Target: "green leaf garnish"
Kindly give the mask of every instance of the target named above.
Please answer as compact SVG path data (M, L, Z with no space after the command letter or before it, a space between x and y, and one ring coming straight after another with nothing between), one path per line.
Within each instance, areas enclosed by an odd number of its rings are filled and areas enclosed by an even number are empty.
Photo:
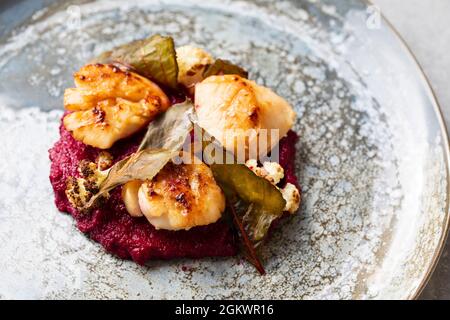
M143 76L149 78L162 85L172 89L177 89L178 85L177 79L178 75L178 66L177 62L174 42L171 37L165 37L157 34L143 40L139 40L120 46L102 54L92 61L96 63L111 63L116 62L132 68L138 73Z
M235 74L240 76L244 78L248 78L248 72L242 68L238 66L227 60L217 59L215 62L207 67L204 72L203 75L204 78L214 75Z
M266 235L272 222L283 214L286 203L279 190L267 180L258 176L246 166L242 164L211 164L211 169L215 179L224 191L229 199L238 198L245 202L248 206L246 213L242 216L243 223L250 238L255 242L262 240Z
M235 209L234 204L228 202L228 208L231 213L232 218L234 224L238 230L242 244L246 254L247 260L252 264L253 264L260 274L263 275L265 274L265 270L258 256L254 245L249 238L246 231L241 219L237 213Z
M190 99L186 99L183 103L176 104L171 107L164 113L160 115L149 124L147 131L138 149L138 150L151 149L157 149L159 148L169 150L180 149L186 138L192 129L193 125L190 119L190 116L193 111L193 104Z
M192 122L196 125L195 132L202 132L202 139L201 143L203 152L203 161L209 164L216 181L225 194L227 201L227 207L232 219L234 225L238 232L245 255L247 259L258 271L262 275L266 274L264 268L257 254L256 247L261 244L267 234L272 222L283 214L286 203L280 191L267 180L258 176L246 166L242 164L222 163L214 163L212 158L223 160L233 158L230 154L203 129L198 126L196 114L192 113L189 115ZM214 149L214 155L204 151L211 144L215 144Z
M267 180L257 175L244 164L230 163L223 161L220 163L214 162L210 155L203 151L203 158L205 162L209 164L215 179L224 192L226 196L233 203L237 203L240 199L248 206L246 212L242 214L242 222L249 236L254 243L257 243L264 239L272 222L283 214L286 203L279 189ZM203 136L207 138L202 141L204 151L209 144L215 144L214 150L219 150L219 155L214 154L214 159L234 159L234 157L222 146L203 129L199 127L199 130L203 132ZM196 114L189 114L191 121L198 126Z
M98 192L89 201L85 206L84 209L88 209L94 205L97 199L105 195L117 186L122 185L133 180L139 180L152 179L167 163L170 159L176 156L178 152L160 149L146 149L133 154L130 156L118 162L110 169L106 178L101 184Z

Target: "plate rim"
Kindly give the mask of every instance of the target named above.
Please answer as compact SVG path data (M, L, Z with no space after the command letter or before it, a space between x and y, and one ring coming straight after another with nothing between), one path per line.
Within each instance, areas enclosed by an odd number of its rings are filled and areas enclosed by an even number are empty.
M450 143L448 129L443 114L441 105L434 90L430 80L426 74L424 69L418 60L416 56L406 41L390 20L380 11L380 15L382 20L395 37L398 42L405 53L411 57L424 88L426 88L428 97L433 106L433 110L439 124L441 135L443 139L442 144L445 150L445 163L447 175L447 193L445 209L445 221L442 227L442 233L438 245L435 250L434 254L428 267L418 286L412 291L407 293L406 299L413 300L417 300L427 285L437 267L444 250L449 235L450 223L450 200L448 196L450 192ZM367 6L373 6L380 7L373 3L373 0L359 0Z

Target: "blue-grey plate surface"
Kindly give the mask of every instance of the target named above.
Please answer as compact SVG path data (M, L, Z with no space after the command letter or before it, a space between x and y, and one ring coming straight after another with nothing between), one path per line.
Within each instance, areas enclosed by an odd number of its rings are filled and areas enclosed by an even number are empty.
M36 1L2 2L0 17L0 217L1 261L0 298L299 298L310 299L343 298L413 298L421 290L437 259L448 227L448 142L436 102L426 81L413 58L389 26L362 2L349 0L323 1L243 1L157 0L127 1L100 0L96 1ZM297 172L303 187L302 207L296 216L282 224L262 253L268 274L260 277L251 266L237 258L149 262L145 268L113 257L78 231L71 217L57 212L48 178L49 164L47 151L57 139L64 89L72 85L72 73L90 58L106 49L154 33L173 35L177 45L194 44L209 50L213 55L235 61L249 70L251 78L273 89L292 103L298 115L295 129L299 134Z

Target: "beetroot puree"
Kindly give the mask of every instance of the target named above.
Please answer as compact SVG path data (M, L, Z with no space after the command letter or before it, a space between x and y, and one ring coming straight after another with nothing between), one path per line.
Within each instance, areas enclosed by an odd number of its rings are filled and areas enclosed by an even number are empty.
M133 259L136 263L143 264L150 259L198 258L214 256L231 256L237 254L237 244L232 229L222 220L208 226L196 227L188 231L179 231L157 230L144 218L133 218L127 212L121 198L121 187L116 188L102 207L88 214L82 214L72 207L65 194L66 181L69 176L78 176L77 168L80 161L84 159L94 161L100 150L83 144L75 140L67 130L61 124L60 129L60 139L49 152L51 162L50 180L54 190L56 207L61 211L70 213L75 219L79 230L90 235L91 239L103 245L107 251L125 259ZM280 164L285 168L286 182L298 184L294 172L295 143L297 136L293 131L280 141ZM136 151L143 134L139 133L130 138L119 141L108 151L113 155L115 162Z

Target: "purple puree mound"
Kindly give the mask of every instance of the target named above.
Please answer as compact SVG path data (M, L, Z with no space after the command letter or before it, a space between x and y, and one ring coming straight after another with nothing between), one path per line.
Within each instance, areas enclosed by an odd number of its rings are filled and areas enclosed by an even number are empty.
M144 218L133 218L128 214L121 198L121 187L116 188L102 207L88 214L82 214L71 206L65 194L67 178L71 176L79 176L77 170L79 162L84 159L94 161L100 150L83 144L75 140L67 130L61 124L60 129L60 139L49 152L51 162L50 180L54 190L56 207L61 211L70 213L76 221L79 229L104 246L107 251L125 259L131 259L140 264L153 259L196 258L219 256L232 256L236 254L238 246L234 232L227 223L221 220L208 226L196 227L188 231L177 231L157 230ZM297 185L294 168L295 144L298 135L291 131L280 143L280 163L285 169L286 181ZM109 151L113 156L115 161L122 159L135 151L143 135L141 132L131 137L117 142Z

